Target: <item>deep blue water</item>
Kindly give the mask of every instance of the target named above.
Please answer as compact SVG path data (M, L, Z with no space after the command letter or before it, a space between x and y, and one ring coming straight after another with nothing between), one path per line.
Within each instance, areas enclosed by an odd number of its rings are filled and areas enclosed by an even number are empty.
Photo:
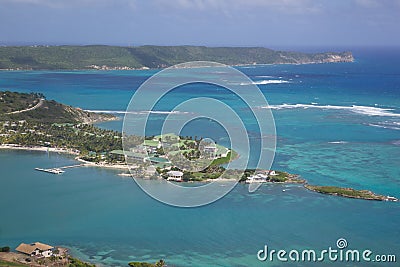
M124 265L131 260L156 260L163 257L173 266L246 266L269 265L257 261L256 252L266 244L275 249L309 248L322 249L335 245L337 238L346 237L350 248L370 249L377 253L393 253L400 257L400 208L399 203L375 202L320 195L296 186L265 185L253 194L248 194L246 185L239 185L223 199L203 207L191 209L175 208L160 203L143 193L132 180L117 176L117 171L88 168L71 169L59 177L33 171L34 167L60 166L72 163L73 159L63 155L15 151L0 151L1 180L0 200L3 204L0 225L0 244L15 246L20 242L38 241L70 246L78 256L106 265ZM274 65L239 67L255 81L269 81L259 87L271 105L277 129L277 151L273 168L300 174L311 183L344 186L373 190L378 193L400 197L400 70L397 65L400 59L400 50L355 50L356 63L296 65ZM0 86L2 90L42 92L50 99L91 110L125 110L134 90L157 70L145 71L48 71L0 72ZM178 90L157 107L165 111L174 103L196 96L205 96L217 98L236 108L242 108L235 97L223 90L198 85L185 90ZM228 142L222 130L206 122L199 122L184 129L186 135L211 136L223 144ZM246 116L248 132L252 136L257 136L257 126ZM121 130L122 121L99 124L103 127ZM155 125L162 117L154 116ZM257 138L252 138L252 143L257 144ZM158 132L155 126L150 131Z

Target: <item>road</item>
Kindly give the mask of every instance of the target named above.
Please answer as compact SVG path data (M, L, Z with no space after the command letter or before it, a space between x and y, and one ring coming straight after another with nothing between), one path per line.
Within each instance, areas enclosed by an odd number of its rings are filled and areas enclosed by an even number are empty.
M38 107L39 109L40 105L41 107L45 99L40 99L40 101L34 106L30 108L25 109L11 112L5 114L8 114L6 115L12 114L16 114L25 112L37 109Z

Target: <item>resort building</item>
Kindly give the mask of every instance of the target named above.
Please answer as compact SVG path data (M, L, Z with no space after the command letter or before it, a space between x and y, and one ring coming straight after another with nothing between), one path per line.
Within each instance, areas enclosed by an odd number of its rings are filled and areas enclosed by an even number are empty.
M21 243L16 249L16 251L23 253L30 256L41 257L49 257L53 255L53 249L55 248L49 245L38 242L34 242L36 243L29 244Z
M204 149L204 151L208 153L213 153L214 155L217 151L218 150L216 146L205 146Z
M269 176L277 176L278 174L273 170L264 170L262 171L258 171L257 173L250 176L246 179L246 183L259 182L268 182L269 178Z
M179 171L168 171L167 174L168 176L167 180L170 181L176 181L181 182L183 177L183 172Z
M108 153L121 161L124 161L126 156L129 160L133 160L141 162L145 162L147 157L148 157L146 153L138 153L129 151L117 150L113 150Z
M259 182L267 182L268 180L268 176L267 174L259 173L258 174L252 175L247 178L246 183Z
M203 148L204 156L207 156L205 157L213 159L217 158L217 154L218 148L215 146L206 146Z

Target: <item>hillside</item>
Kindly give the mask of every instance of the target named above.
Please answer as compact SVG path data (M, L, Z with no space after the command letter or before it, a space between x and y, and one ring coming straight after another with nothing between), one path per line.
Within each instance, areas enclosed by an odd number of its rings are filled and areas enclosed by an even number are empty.
M20 93L7 91L3 92L0 91L0 120L4 121L6 120L15 121L22 120L45 123L92 123L98 121L106 121L115 119L114 115L106 114L99 114L87 112L80 109L59 103L53 100L46 100L42 94L38 93Z
M303 53L297 52L277 51L266 48L258 47L216 47L194 46L147 46L129 47L94 45L89 46L8 46L0 47L0 69L30 69L34 70L45 69L51 70L58 69L126 69L149 68L164 68L179 63L191 61L214 61L230 65L261 64L280 64L291 63L295 64L314 63L343 62L351 62L354 60L352 54L348 52L337 53L333 52L323 53Z

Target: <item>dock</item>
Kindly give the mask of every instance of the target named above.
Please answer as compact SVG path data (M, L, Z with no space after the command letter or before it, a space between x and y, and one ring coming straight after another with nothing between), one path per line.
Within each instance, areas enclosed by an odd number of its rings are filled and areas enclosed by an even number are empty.
M49 173L56 174L61 174L65 172L66 171L64 171L59 168L44 169L42 168L35 168L35 170Z
M76 165L62 166L64 167L52 168L46 168L48 169L42 168L35 168L35 170L44 172L54 174L61 174L65 172L65 170L63 169L73 168L85 166L88 164L74 164Z

